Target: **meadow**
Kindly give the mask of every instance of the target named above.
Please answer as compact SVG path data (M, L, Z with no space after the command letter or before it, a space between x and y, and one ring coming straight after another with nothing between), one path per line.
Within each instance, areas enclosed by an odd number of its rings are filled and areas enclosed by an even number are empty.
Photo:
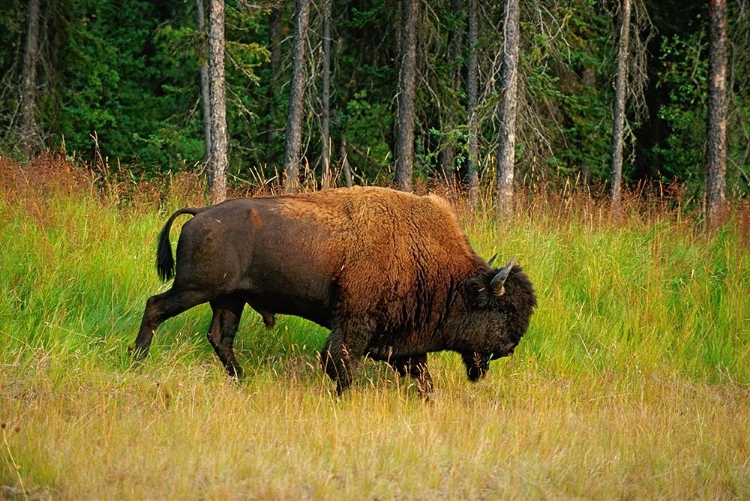
M512 357L493 362L484 381L467 382L459 355L446 352L428 356L437 392L431 403L422 402L412 381L400 379L383 364L365 361L350 390L341 398L319 367L317 356L328 332L295 317L280 317L275 328L266 331L258 314L246 309L235 346L248 378L238 384L229 379L205 338L211 308L200 306L164 323L157 333L148 359L133 366L126 350L133 343L147 297L169 287L158 280L154 267L155 237L169 213L184 205L205 205L203 184L188 175L158 182L113 181L78 169L58 157L45 157L23 172L17 164L0 158L0 499L687 499L750 499L750 208L737 204L720 230L706 233L698 216L670 197L631 196L620 221L612 223L605 203L579 191L523 193L514 214L498 223L485 204L471 217L461 196L451 196L475 250L486 258L498 251L500 261L515 255L535 285L539 304L528 331Z

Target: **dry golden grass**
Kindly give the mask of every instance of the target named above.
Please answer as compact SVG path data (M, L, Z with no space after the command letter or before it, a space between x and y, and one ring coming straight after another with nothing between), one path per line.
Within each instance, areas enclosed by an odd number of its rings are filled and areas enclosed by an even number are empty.
M572 377L546 375L537 361L524 357L496 366L487 380L473 386L463 380L457 360L448 355L432 357L439 395L430 405L420 401L412 387L376 367L368 367L345 398L333 397L331 384L321 376L312 355L294 355L282 362L264 365L242 386L229 382L210 358L203 364L185 364L179 347L171 360L163 360L144 371L107 372L88 361L60 359L60 355L40 353L37 365L5 367L1 397L6 459L11 456L21 470L0 476L6 484L18 477L29 493L63 499L335 499L585 499L746 499L750 494L750 390L736 383L712 384L631 373L626 375L609 372Z
M606 205L580 193L524 193L513 216L497 224L486 196L476 217L461 211L472 245L486 258L497 250L504 260L515 254L535 284L540 305L514 357L494 362L485 381L470 385L457 355L446 353L429 356L437 393L433 403L422 403L410 380L400 380L382 364L365 363L350 391L339 399L315 359L327 332L306 322L286 317L271 331L264 330L257 315L246 313L238 337L238 356L249 377L239 385L228 380L204 338L210 311L199 307L162 325L146 362L132 367L125 348L133 342L146 298L161 288L153 268L153 240L167 214L177 206L203 204L201 180L185 175L160 183L113 182L76 169L58 157L47 157L25 171L0 158L0 380L0 498L27 499L597 499L750 499L750 249L748 207L735 207L726 226L710 235L672 199L629 198L621 221L611 222ZM448 193L460 208L465 202L454 193Z

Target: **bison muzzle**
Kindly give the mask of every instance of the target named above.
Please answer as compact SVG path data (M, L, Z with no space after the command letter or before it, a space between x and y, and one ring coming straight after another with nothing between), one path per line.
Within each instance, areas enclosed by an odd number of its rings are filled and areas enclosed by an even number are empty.
M471 381L484 376L491 360L510 355L527 329L537 300L528 277L513 261L496 270L473 251L449 204L437 195L417 196L388 189L355 187L304 194L230 200L211 207L179 209L167 220L158 238L156 269L163 280L175 279L169 291L149 297L133 350L136 357L146 356L155 330L163 321L207 301L214 312L207 338L230 375L241 378L242 372L232 346L245 303L261 314L266 325L273 326L275 313L297 315L331 330L320 355L323 369L336 382L339 393L350 385L354 368L362 355L385 361L401 374L414 377L422 393L432 392L432 380L427 367L427 352L451 350L461 354ZM182 213L194 216L182 226L174 262L169 237L171 225Z

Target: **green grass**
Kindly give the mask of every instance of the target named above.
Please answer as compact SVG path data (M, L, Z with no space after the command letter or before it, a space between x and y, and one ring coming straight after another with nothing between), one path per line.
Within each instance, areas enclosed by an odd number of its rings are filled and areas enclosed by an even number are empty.
M248 377L239 385L229 381L205 338L211 310L204 305L166 322L158 331L147 360L133 367L125 349L133 342L147 297L169 286L159 283L153 266L155 236L169 213L180 205L201 205L200 185L177 179L169 190L151 186L108 186L103 193L63 172L42 183L24 185L14 165L0 165L0 399L0 484L7 496L64 499L462 499L750 498L750 255L745 215L738 208L719 232L707 235L688 216L634 204L622 222L610 224L605 207L578 195L559 200L539 195L523 202L515 214L499 226L485 209L472 221L457 203L473 247L486 258L497 251L501 261L515 255L534 283L540 301L529 330L512 358L494 362L486 379L474 385L467 381L458 355L434 354L429 357L437 393L432 404L422 403L411 380L400 380L382 364L366 363L348 394L337 399L332 382L320 371L316 357L328 333L322 328L292 317L281 317L275 329L265 330L259 316L247 309L235 344Z

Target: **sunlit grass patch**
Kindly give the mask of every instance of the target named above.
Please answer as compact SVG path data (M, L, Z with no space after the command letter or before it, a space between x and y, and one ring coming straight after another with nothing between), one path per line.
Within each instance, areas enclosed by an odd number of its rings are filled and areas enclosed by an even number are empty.
M166 193L154 188L155 200L130 189L122 203L115 185L106 196L85 186L28 190L0 197L0 237L3 247L0 286L0 420L6 426L0 449L0 486L58 499L189 499L262 498L303 499L627 498L699 498L742 499L750 497L750 366L750 255L741 225L731 220L719 233L708 235L686 223L684 215L635 210L616 225L606 217L606 208L588 200L527 200L505 224L498 224L491 213L461 216L472 244L485 259L498 251L498 263L515 255L533 282L540 302L527 333L512 357L493 362L485 380L469 384L460 357L450 352L428 355L437 392L428 404L420 398L412 380L400 378L384 364L364 360L350 390L341 398L319 365L318 355L328 331L295 317L280 316L274 329L265 329L258 315L246 308L236 340L237 356L247 375L240 383L228 378L205 337L212 311L204 304L164 323L157 332L148 358L134 365L125 348L133 343L147 297L165 289L154 271L154 238L170 211L184 204L198 205L186 185Z

